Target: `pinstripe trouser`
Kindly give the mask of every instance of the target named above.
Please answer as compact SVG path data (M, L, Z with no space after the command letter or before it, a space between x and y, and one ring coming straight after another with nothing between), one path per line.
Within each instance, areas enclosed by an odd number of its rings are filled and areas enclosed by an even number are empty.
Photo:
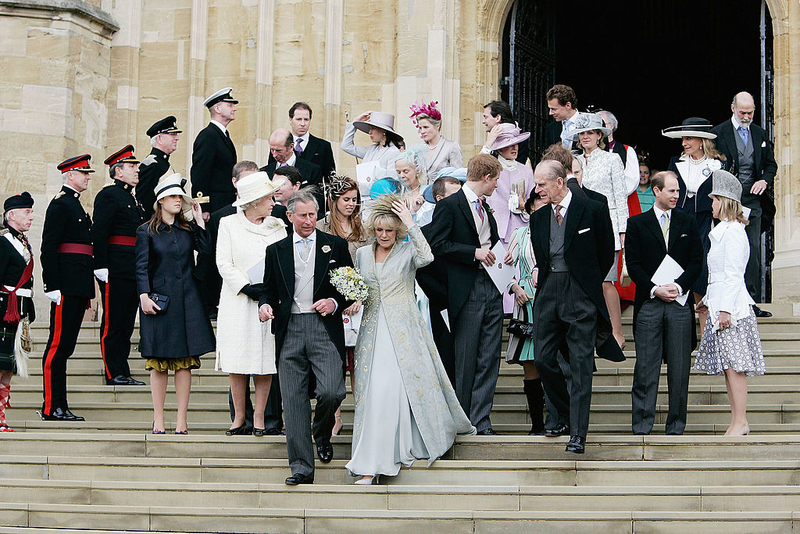
M313 424L314 439L318 444L330 440L336 410L344 399L346 394L341 357L317 313L292 314L289 320L286 334L278 358L278 369L283 406L288 457L292 473L313 476L315 454L311 439L312 429L309 425L311 418L311 408L308 389L310 373L314 374L316 381L315 395L316 403Z

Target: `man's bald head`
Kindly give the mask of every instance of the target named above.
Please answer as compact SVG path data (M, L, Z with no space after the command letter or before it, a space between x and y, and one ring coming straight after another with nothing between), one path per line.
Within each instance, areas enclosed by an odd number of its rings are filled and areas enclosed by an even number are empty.
M269 143L272 156L280 163L284 163L289 160L292 155L294 146L292 133L288 129L280 128L273 131L269 138Z
M749 93L745 91L735 94L731 107L735 117L742 126L747 127L752 123L755 107L755 102L753 96Z

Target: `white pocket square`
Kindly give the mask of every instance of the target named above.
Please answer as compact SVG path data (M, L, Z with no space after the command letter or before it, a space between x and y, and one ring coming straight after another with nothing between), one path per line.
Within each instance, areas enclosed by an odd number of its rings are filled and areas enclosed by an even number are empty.
M591 229L589 228L585 228L578 231L578 234L582 234L589 231Z
M763 141L761 145L762 148L767 146L766 141Z
M328 261L330 262L328 263L336 263L336 260L332 259Z
M681 234L680 238L681 236L681 238L686 237L689 235L687 234Z

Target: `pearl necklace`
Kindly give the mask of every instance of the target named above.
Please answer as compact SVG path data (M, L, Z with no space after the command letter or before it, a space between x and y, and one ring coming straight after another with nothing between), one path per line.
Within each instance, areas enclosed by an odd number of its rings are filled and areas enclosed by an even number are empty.
M688 158L691 164L695 165L699 165L706 161L708 157L704 154L700 159L695 159L691 156Z

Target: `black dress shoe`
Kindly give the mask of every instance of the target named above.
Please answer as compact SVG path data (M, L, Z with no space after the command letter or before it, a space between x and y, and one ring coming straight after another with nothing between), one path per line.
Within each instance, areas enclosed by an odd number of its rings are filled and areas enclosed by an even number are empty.
M333 458L333 448L331 442L326 440L327 441L319 442L317 444L317 453L318 457L322 463L329 463Z
M252 428L244 424L238 427L229 429L224 433L228 436L239 435L251 435Z
M85 421L85 417L79 416L71 412L69 408L65 408L64 412L75 421Z
M565 448L565 452L570 452L578 454L583 454L585 451L585 437L574 435L576 436L571 436L570 440Z
M757 305L752 305L752 308L754 313L757 318L767 318L772 317L772 313L768 311L760 309Z
M477 435L485 436L489 436L500 435L492 429L491 427L480 431L477 431Z
M285 478L285 484L295 486L293 485L306 484L313 484L314 480L313 475L309 476L304 475L297 473L299 474L294 474L289 477Z
M132 377L124 375L118 375L111 379L106 379L106 385L117 385L121 386L126 385L145 385L145 383L134 379Z
M564 435L568 435L570 430L568 425L564 424L560 424L553 428L545 429L545 436L550 437L556 437Z
M47 421L56 421L69 422L84 421L84 418L75 415L70 412L59 407L54 410L51 414L47 414L43 412L37 412L40 416L42 420Z
M264 434L270 436L276 436L281 435L283 434L281 430L277 428L269 428L264 431Z

